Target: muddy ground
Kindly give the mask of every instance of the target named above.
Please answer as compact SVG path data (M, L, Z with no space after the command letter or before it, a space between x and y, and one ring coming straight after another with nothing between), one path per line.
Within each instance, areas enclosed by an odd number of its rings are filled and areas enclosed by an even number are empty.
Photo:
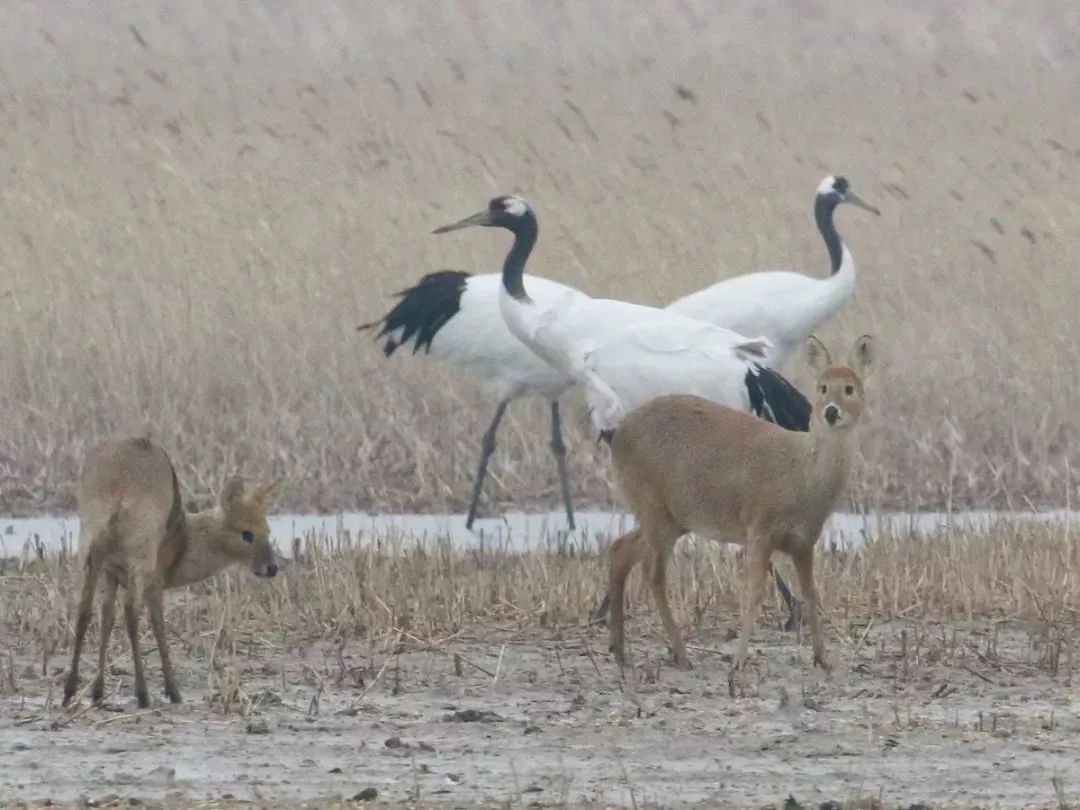
M147 654L155 707L139 712L132 694L126 649L115 657L106 707L58 707L63 660L53 657L44 677L40 658L11 656L15 684L8 683L0 700L0 800L15 802L161 802L178 807L199 799L281 806L374 796L387 806L464 807L491 800L500 806L733 807L783 806L790 795L806 808L876 798L888 806L1058 806L1059 794L1080 802L1080 696L1069 682L1069 648L1043 644L1035 628L1013 624L920 625L898 622L830 634L835 671L827 675L808 666L810 652L780 631L758 628L752 668L729 696L727 657L734 645L723 625L692 634L693 671L674 670L655 632L633 617L629 629L635 666L622 676L606 651L605 630L580 628L523 635L482 627L426 648L403 635L396 655L370 653L367 643L270 649L218 658L212 674L206 659L181 662L182 706L162 704L156 653ZM93 654L83 669L84 685L93 676Z

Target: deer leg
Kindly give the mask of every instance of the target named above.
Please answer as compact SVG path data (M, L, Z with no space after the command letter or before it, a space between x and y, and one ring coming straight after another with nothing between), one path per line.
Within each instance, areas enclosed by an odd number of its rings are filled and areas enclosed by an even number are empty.
M155 583L147 589L146 600L151 626L159 652L161 660L165 693L173 704L182 703L181 696L175 682L175 676L167 643L165 623L163 616L163 594L162 587L159 581Z
M620 569L622 569L622 587L624 593L626 579L633 568L648 553L647 538L643 537L639 529L635 529L612 542L609 548L609 557L613 560L618 556ZM592 612L590 616L590 622L594 624L602 624L607 622L612 601L611 592L607 591L600 603Z
M822 627L818 607L818 595L814 579L813 570L814 551L813 546L800 545L793 545L794 550L791 555L795 565L803 598L806 606L806 613L809 621L814 655L814 664L827 671L831 668L826 657Z
M474 482L466 524L466 528L471 529L476 517L478 502L487 470L488 462L496 447L496 433L510 400L503 400L498 403L492 420L482 439L482 452L476 476Z
M625 611L624 593L626 580L636 561L636 546L641 537L641 529L636 529L613 541L609 552L610 566L608 591L603 606L610 607L610 648L620 666L625 666L625 637L624 633Z
M117 591L119 583L115 576L106 573L104 587L101 594L100 615L100 636L97 674L92 687L91 696L94 703L99 703L104 699L105 677L108 649L115 620Z
M575 527L574 515L567 473L565 457L566 450L562 433L560 410L558 400L551 402L551 449L556 460L563 503L567 517L569 529L574 531Z
M663 625L668 637L675 664L682 669L690 669L691 667L678 624L674 620L667 595L666 584L666 568L670 549L657 550L653 553L650 579L654 597Z
M132 654L136 697L139 708L148 708L150 703L145 681L145 676L140 644L138 624L139 614L142 603L142 582L139 576L129 571L128 585L125 595L124 611L126 627Z
M64 689L63 705L67 705L77 690L78 684L78 670L82 649L92 612L94 596L97 584L100 568L92 553L88 553L86 558L83 582L77 616L71 665Z
M785 632L792 632L797 630L802 621L802 606L774 566L770 562L769 571L772 575L778 592L789 612L789 616L782 628ZM603 599L590 615L589 620L591 624L602 624L606 622L610 606L610 595L605 593ZM637 542L637 551L631 567L644 557L646 561L645 578L651 577L650 568L651 558L644 554L645 549Z
M759 613L761 603L764 597L766 577L769 568L771 553L770 539L764 535L755 535L752 540L747 555L747 605L743 614L739 643L732 670L743 669L748 652L749 638Z

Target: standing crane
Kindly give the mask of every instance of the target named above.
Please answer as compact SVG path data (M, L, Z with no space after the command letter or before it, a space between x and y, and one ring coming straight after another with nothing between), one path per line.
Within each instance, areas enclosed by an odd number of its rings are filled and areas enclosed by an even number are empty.
M694 320L676 312L609 299L592 298L572 289L542 300L531 296L524 284L524 268L538 236L538 221L532 208L519 196L502 196L492 199L485 210L434 231L438 234L475 226L500 227L510 231L515 238L502 266L499 310L511 335L568 378L585 384L594 423L609 440L622 417L656 397L674 393L694 394L739 410L748 411L791 430L807 430L811 404L794 386L767 365L770 343L767 338L747 338L723 327ZM774 570L777 585L794 621L798 610L787 586ZM596 613L606 610L607 599Z
M400 300L382 319L357 327L362 331L379 325L378 339L386 338L382 350L388 358L400 347L413 341L413 354L423 350L430 356L447 361L491 385L497 394L498 402L491 422L482 439L481 456L471 495L466 525L470 530L475 520L479 500L490 457L494 453L498 428L510 402L525 395L539 395L550 402L551 433L550 446L556 460L562 497L570 529L576 528L565 463L565 446L562 434L559 399L574 382L573 378L548 364L510 334L499 312L500 273L472 274L463 271L441 270L423 276L418 283L398 293ZM585 295L567 285L537 277L533 286L536 298L552 305L566 298Z
M494 451L497 431L509 402L526 395L540 395L549 401L551 413L551 447L558 466L561 492L570 528L575 526L565 467L565 447L562 437L558 398L574 383L574 378L548 365L521 342L509 339L508 328L499 314L501 273L473 274L451 269L428 274L398 294L401 300L382 318L359 329L380 328L378 339L386 338L382 348L387 357L412 341L413 354L422 350L492 384L499 398L494 416L483 438L481 456L472 491L466 526L473 524L489 460ZM764 334L773 344L768 362L777 368L809 334L838 310L854 289L855 268L849 249L841 242L832 219L835 210L841 203L851 203L878 215L878 210L856 197L845 177L828 176L819 184L814 205L815 220L829 252L832 274L825 280L790 272L758 272L725 280L676 301L667 308L707 323L714 323L744 334ZM585 295L571 287L531 274L529 284L530 297L545 309L569 298ZM796 418L793 429L806 429ZM791 607L790 597L782 586L785 601Z
M562 499L571 530L575 525L565 462L565 446L562 435L559 399L574 382L573 378L549 365L520 342L508 340L508 330L499 313L500 273L476 274L453 270L442 270L423 276L416 284L398 293L400 300L382 319L358 327L363 330L378 326L386 357L412 341L413 354L422 351L452 364L490 384L497 394L497 406L481 442L481 455L472 490L465 526L472 529L490 457L494 453L498 428L511 400L535 394L549 400L551 417L550 446L557 464ZM832 218L837 206L847 202L879 215L878 210L855 195L845 177L828 176L819 184L814 205L815 220L830 255L832 274L825 280L785 271L751 273L725 280L673 302L668 309L700 321L726 327L742 334L765 335L772 343L768 365L778 369L794 348L802 345L808 336L840 308L854 290L855 262L837 232ZM584 295L572 287L534 275L530 277L530 296L541 306L550 307L567 298Z
M845 177L829 175L822 180L815 195L814 218L830 257L831 273L827 278L817 278L791 271L775 271L748 273L719 282L675 301L668 307L693 318L719 324L742 334L762 334L774 344L770 354L771 365L779 370L792 352L801 347L812 333L837 313L855 289L855 265L851 252L841 239L834 224L834 212L839 205L848 203L880 216L880 211L857 196Z
M804 395L768 365L770 342L766 337L747 338L729 329L693 319L678 312L611 299L593 298L574 290L540 301L525 291L524 268L538 236L538 220L531 206L521 197L506 195L492 199L485 210L434 231L438 234L475 226L499 227L510 231L515 237L502 269L499 310L511 334L540 358L575 381L586 383L594 422L603 434L616 429L621 416L654 398L672 393L694 394L739 410L752 412L790 429L805 429L810 407Z

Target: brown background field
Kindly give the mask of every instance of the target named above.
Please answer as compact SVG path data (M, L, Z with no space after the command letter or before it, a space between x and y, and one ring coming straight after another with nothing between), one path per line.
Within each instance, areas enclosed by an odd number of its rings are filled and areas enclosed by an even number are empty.
M354 326L385 311L389 294L434 268L495 271L508 238L488 232L436 239L429 229L478 209L496 192L525 192L539 209L543 234L531 270L603 294L659 304L736 272L784 266L824 274L827 260L809 215L813 190L825 173L844 173L884 217L843 209L839 224L859 263L859 291L826 336L845 344L858 332L875 332L885 352L852 495L868 505L1069 503L1068 468L1077 466L1080 330L1076 328L1080 153L1080 8L1074 2L746 3L380 3L108 2L73 9L65 2L6 3L0 11L0 510L19 512L72 508L72 482L87 445L106 433L148 430L171 450L192 493L203 494L233 467L290 477L284 504L293 509L461 509L491 399L473 384L404 356L388 362ZM550 506L555 490L540 407L515 408L493 466L492 493L504 502ZM604 452L592 447L575 402L570 461L578 498L604 504L612 498Z

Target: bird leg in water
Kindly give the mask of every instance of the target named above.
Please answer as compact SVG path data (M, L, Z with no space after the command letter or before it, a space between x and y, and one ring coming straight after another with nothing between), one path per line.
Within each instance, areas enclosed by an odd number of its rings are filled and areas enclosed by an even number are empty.
M552 401L551 406L551 429L552 433L551 448L556 460L563 502L567 516L569 529L574 531L575 525L572 503L566 469L565 456L565 445L563 440L559 405L558 401Z
M496 444L495 440L497 431L510 400L503 400L498 403L491 423L482 440L482 452L473 488L466 524L466 529L471 529L476 517L478 503L489 460L495 449Z

